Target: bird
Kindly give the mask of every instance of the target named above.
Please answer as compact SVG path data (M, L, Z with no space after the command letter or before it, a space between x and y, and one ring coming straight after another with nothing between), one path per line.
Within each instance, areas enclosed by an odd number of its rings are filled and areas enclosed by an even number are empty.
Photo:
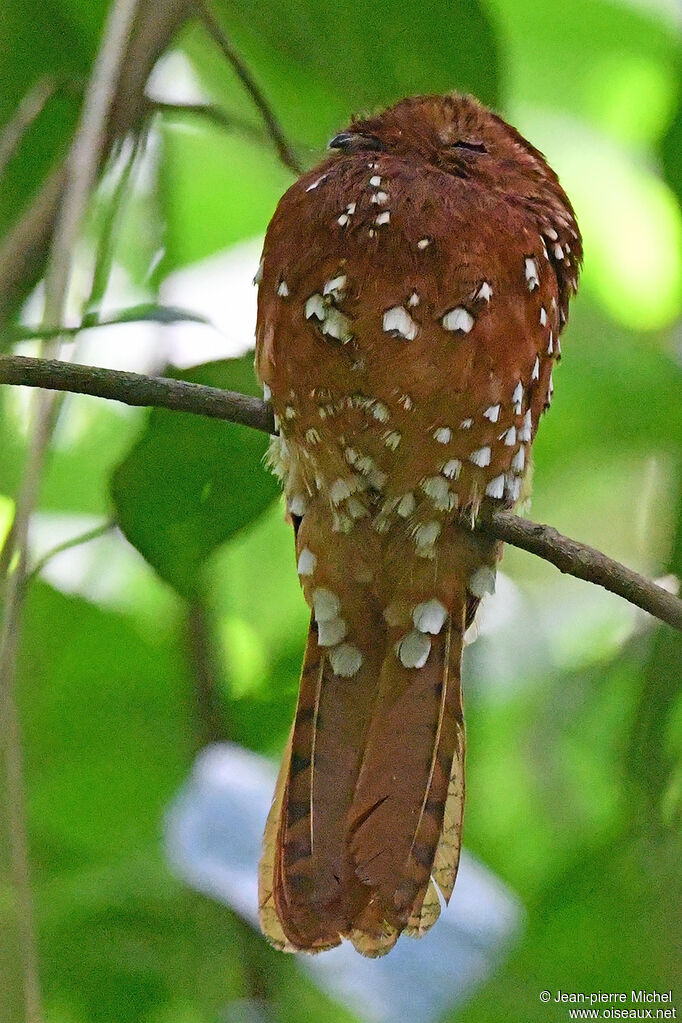
M582 240L572 205L545 157L510 124L468 94L410 96L374 115L357 117L329 142L330 155L286 190L267 229L259 271L255 367L276 419L268 460L284 486L288 518L294 527L298 577L311 614L295 717L267 822L259 871L259 912L263 934L279 950L317 953L349 940L365 957L387 954L403 933L418 938L430 928L453 893L461 846L465 746L461 678L463 639L485 594L493 592L502 544L472 526L485 512L513 508L528 495L532 446L541 416L553 399L552 373L582 261Z

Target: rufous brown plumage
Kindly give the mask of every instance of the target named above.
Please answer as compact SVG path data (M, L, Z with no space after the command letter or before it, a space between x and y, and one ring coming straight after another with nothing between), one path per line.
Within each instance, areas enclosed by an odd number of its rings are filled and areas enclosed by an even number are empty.
M433 924L453 889L459 856L464 792L464 738L460 671L464 635L485 592L492 590L501 546L470 528L481 507L512 508L522 495L537 425L552 396L552 370L581 261L581 239L570 203L544 157L503 120L466 95L410 97L371 119L356 120L329 144L336 152L296 182L283 196L267 232L259 278L256 368L275 409L279 433L271 443L270 462L284 483L289 516L295 528L298 574L312 614L295 721L267 825L260 874L260 908L263 931L281 949L316 952L348 939L366 956L387 953L402 932L419 936Z

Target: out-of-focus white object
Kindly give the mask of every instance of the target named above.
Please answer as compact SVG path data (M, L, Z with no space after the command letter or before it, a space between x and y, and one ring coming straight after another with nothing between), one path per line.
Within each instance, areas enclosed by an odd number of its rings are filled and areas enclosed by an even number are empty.
M317 956L299 955L296 959L326 993L372 1023L409 1019L413 1023L430 1023L467 996L490 975L520 927L522 914L519 901L495 876L465 852L462 859L453 899L433 929L421 940L402 937L390 954L379 960L365 960L347 944ZM267 759L229 743L207 747L197 758L190 778L177 796L167 814L165 839L168 859L175 873L196 889L229 906L257 928L257 869L264 825L275 783L276 770Z
M253 278L258 268L262 245L262 237L242 242L169 275L161 284L160 297L163 304L199 312L211 323L214 329L190 322L180 322L167 327L163 336L169 361L181 368L209 361L237 356L254 347L257 297L257 290L253 283Z

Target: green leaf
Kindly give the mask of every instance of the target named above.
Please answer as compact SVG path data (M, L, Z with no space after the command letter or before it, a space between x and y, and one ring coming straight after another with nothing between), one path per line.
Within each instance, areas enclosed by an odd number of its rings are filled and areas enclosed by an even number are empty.
M260 433L230 423L214 422L187 414L154 409L143 435L112 476L112 492L119 523L126 536L165 580L172 584L180 594L189 597L196 591L201 565L218 546L260 515L277 493L277 485L262 464L268 440ZM208 364L178 375L187 380L256 395L257 391L250 353L241 358Z
M679 62L679 46L675 31L648 5L627 3L615 4L606 0L574 0L570 5L556 2L539 4L532 0L489 0L490 13L504 35L506 68L505 91L516 111L531 107L564 112L571 120L583 118L612 138L637 146L646 145L662 135L675 102L675 79Z
M678 201L682 204L682 75L680 81L680 97L676 113L662 142L662 158L664 175L668 183L677 196Z
M68 148L78 113L78 89L82 87L97 40L97 31L90 37L79 32L61 6L50 2L31 6L29 14L24 0L10 0L3 4L0 37L0 65L2 69L2 88L0 92L0 126L12 119L20 102L42 76L50 75L60 88L22 138L21 145L8 166L2 184L2 202L0 206L0 236L17 217L35 192L46 175ZM104 4L97 3L92 6L104 10Z
M361 0L348 0L341 5L331 0L304 0L284 5L275 0L265 0L248 11L238 0L220 0L216 7L224 27L277 106L277 95L283 93L292 75L305 74L343 98L347 111L392 102L406 95L424 92L471 91L486 103L495 103L498 93L498 51L492 27L478 0L436 0L422 7L389 0L368 4ZM199 66L199 74L209 73L213 64ZM319 111L310 110L311 117L319 122ZM298 121L296 128L306 130L306 123ZM305 93L298 102L305 103Z
M6 0L0 16L0 66L2 70L2 87L0 91L0 132L16 116L17 106L42 81L51 84L54 90L39 114L22 133L17 147L5 168L0 185L0 238L14 226L37 196L50 173L55 170L68 151L77 122L83 88L96 50L101 22L108 7L102 0L93 0L85 20L78 17L62 3L26 4L25 0ZM40 260L32 260L32 279L26 281L24 293L10 295L1 316L9 318L38 279L42 268Z

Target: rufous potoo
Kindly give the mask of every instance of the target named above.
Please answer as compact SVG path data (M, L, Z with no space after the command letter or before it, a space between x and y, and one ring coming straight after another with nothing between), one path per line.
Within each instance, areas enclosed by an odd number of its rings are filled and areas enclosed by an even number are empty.
M502 545L470 527L484 506L510 509L522 496L538 421L552 399L552 372L582 257L581 238L570 202L543 156L510 125L467 95L409 97L376 116L355 120L329 143L335 153L300 179L283 195L267 231L259 280L256 368L275 410L278 434L271 443L270 462L284 483L288 512L294 527L299 578L312 613L295 720L268 821L260 873L260 913L264 933L278 948L316 952L348 939L366 956L387 953L402 932L419 936L433 924L453 890L459 857L464 793L464 733L461 691L462 640L484 594L492 590Z

